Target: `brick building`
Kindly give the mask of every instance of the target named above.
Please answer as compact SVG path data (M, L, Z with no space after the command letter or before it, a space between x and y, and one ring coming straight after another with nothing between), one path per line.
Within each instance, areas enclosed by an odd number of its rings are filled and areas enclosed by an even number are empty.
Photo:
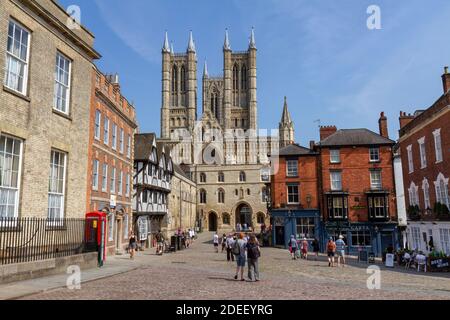
M296 235L298 239L306 237L309 240L318 239L320 235L321 230L318 189L318 173L317 168L318 154L310 149L302 147L296 144L292 144L280 149L278 160L275 164L274 173L271 178L271 208L270 212L272 219L272 237L274 245L287 247L290 239L291 235Z
M448 184L450 175L450 132L449 128L450 118L450 75L446 67L442 77L443 81L444 94L428 109L409 114L401 112L399 120L400 121L399 148L402 160L403 174L408 221L407 236L410 249L418 249L424 251L430 251L431 243L438 249L450 254L450 216L448 212L450 205Z
M69 28L70 17L55 1L45 0L1 0L0 5L0 80L2 84L0 90L0 217L36 217L56 219L63 218L83 218L86 210L86 183L88 168L89 119L91 88L90 76L94 60L101 57L93 48L94 35L81 25L76 28Z
M108 214L108 221L106 238L108 253L122 252L128 243L129 231L132 227L131 191L132 187L131 182L134 164L133 160L134 150L133 145L134 137L137 127L135 109L121 93L118 76L105 76L95 67L91 70L92 80L91 107L90 114L88 175L87 184L87 212L102 211Z
M367 129L345 129L339 130L334 126L322 127L320 131L320 141L316 148L320 152L319 169L319 175L321 195L321 206L324 223L324 242L330 236L335 238L342 234L349 246L350 253L357 253L360 248L364 248L368 251L380 256L388 246L398 244L393 165L393 154L392 149L395 143L388 138L387 120L383 112L379 121L380 127L380 135Z

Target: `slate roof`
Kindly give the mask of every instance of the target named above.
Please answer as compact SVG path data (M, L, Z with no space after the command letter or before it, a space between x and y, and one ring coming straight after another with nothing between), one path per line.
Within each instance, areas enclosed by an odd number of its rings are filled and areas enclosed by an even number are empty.
M146 133L144 134L137 134L135 135L134 148L134 159L136 160L140 160L149 161L152 150L152 146L153 142L156 138L156 135L153 133Z
M316 154L313 150L303 147L297 144L291 144L279 150L279 155L282 156L288 156L307 155L312 155Z
M342 129L331 135L318 143L321 147L333 146L346 146L369 145L394 145L395 141L386 138L374 132L364 128L362 129Z

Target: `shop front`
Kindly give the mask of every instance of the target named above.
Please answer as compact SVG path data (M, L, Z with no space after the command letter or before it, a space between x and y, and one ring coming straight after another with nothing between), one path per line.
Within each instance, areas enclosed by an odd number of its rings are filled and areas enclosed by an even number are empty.
M293 234L298 239L306 238L310 243L315 238L320 239L321 229L320 214L319 210L306 210L300 209L296 210L280 209L275 209L271 211L272 225L272 245L276 247L288 248L291 237Z
M361 223L353 223L346 221L325 222L325 235L323 241L324 246L331 236L336 241L340 235L344 236L344 240L348 247L346 254L358 256L360 251L366 251L370 254L372 252L375 257L380 257L391 247L395 250L399 248L399 243L398 228L396 223L387 222L385 223L375 223L371 222Z

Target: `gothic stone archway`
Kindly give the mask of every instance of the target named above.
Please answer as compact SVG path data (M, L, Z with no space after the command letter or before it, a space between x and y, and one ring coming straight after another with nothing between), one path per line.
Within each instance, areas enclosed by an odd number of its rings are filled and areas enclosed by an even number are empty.
M218 221L217 214L213 212L210 212L208 216L208 221L209 231L211 231L216 232L218 229Z
M236 207L235 219L236 225L239 224L243 225L244 224L248 224L246 225L253 228L253 219L252 208L246 203L242 203Z

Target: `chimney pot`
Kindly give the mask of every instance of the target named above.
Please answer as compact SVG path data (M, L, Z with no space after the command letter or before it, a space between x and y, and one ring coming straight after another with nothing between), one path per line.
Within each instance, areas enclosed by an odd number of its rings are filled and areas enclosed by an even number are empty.
M445 95L450 89L450 74L448 72L448 66L447 66L445 67L444 68L444 74L442 76L443 85L444 93Z

